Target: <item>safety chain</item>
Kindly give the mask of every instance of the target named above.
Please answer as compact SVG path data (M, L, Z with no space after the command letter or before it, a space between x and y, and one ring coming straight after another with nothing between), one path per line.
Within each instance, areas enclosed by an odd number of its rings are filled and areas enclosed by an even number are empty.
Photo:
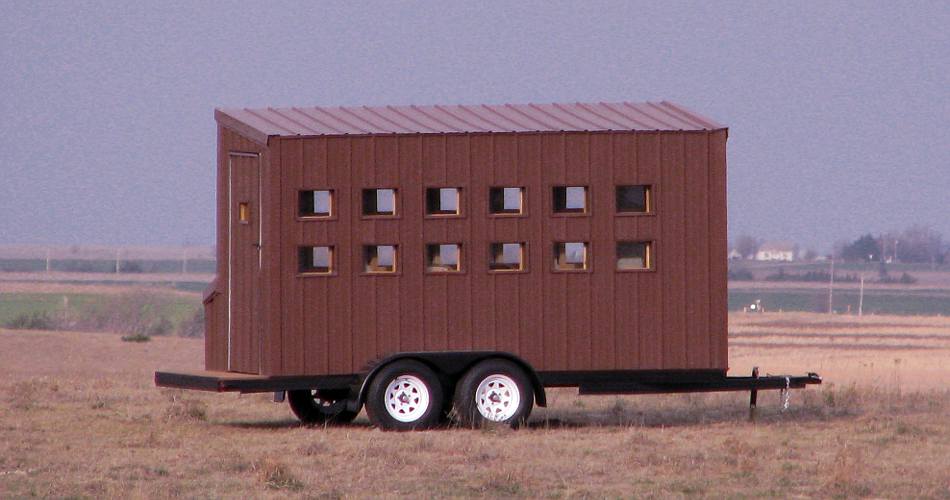
M785 380L786 384L784 389L781 389L780 394L782 402L783 411L787 410L789 406L790 394L790 377L786 375Z

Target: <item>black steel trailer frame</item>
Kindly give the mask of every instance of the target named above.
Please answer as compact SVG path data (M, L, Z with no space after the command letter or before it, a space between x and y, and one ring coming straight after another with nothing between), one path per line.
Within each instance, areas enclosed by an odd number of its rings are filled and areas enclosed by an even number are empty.
M358 374L307 376L267 376L215 371L173 372L156 371L155 384L161 387L219 392L260 393L274 392L276 401L282 401L284 392L306 390L345 390L353 395L347 405L351 411L358 411L365 401L367 386L377 372L383 367L400 360L415 360L431 366L449 387L463 373L476 364L487 359L504 359L518 364L528 376L534 389L534 398L538 406L546 406L546 387L577 387L579 395L620 395L750 391L750 408L756 408L758 391L801 389L808 385L821 384L822 378L814 372L803 375L760 375L757 367L753 369L751 376L727 376L725 371L716 370L558 371L535 371L528 363L509 353L491 351L467 352L424 352L402 353L379 360Z
M577 387L580 395L620 395L744 391L800 389L812 384L820 384L822 380L818 374L812 372L805 375L773 375L759 376L756 370L752 376L727 376L719 372L698 371L656 372L545 372L537 373L544 387ZM157 371L154 378L157 387L218 392L259 393L312 389L344 389L360 384L364 377L358 374L319 376L248 376L226 372L173 372Z

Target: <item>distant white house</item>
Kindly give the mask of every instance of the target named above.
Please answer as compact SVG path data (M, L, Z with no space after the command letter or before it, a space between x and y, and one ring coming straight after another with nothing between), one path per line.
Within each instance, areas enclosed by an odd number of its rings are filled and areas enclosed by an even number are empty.
M729 251L728 255L728 259L731 260L738 260L743 258L743 256L737 249L733 248Z
M786 261L790 262L795 260L797 249L794 244L783 242L766 242L760 246L759 250L755 253L755 260L760 261Z

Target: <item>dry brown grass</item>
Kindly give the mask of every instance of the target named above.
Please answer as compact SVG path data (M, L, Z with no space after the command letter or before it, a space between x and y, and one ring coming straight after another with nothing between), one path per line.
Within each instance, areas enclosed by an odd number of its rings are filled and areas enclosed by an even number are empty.
M756 365L771 373L799 373L805 370L818 372L827 380L844 385L855 384L872 385L893 391L947 389L950 385L950 317L932 317L875 315L833 315L809 313L767 313L761 314L731 313L729 317L730 327L730 365L733 373L746 374Z
M731 351L734 368L753 361L767 371L820 371L826 364L825 386L793 393L791 410L782 413L776 392L762 393L756 422L748 421L747 394L675 395L626 397L578 397L570 390L551 390L549 408L536 410L527 430L463 430L451 428L415 433L384 433L370 427L363 415L348 427L303 427L296 422L285 405L274 405L267 395L239 396L156 389L151 383L154 368L191 369L202 366L202 341L162 337L145 344L122 343L116 335L62 332L0 331L0 497L313 497L687 497L950 497L950 366L947 350L928 382L909 375L927 362L914 358L932 351L841 350L813 348L769 349L736 346ZM827 317L762 315L754 318L731 318L735 327L759 327L795 331L794 321L813 329ZM844 327L851 333L901 331L877 321ZM857 381L849 356L859 354L869 364L859 372L871 377ZM901 381L893 383L895 355L901 357ZM921 328L934 328L927 320L912 320Z

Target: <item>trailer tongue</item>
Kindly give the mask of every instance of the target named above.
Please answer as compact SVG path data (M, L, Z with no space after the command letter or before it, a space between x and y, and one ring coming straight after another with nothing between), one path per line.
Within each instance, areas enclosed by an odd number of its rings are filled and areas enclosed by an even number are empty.
M627 378L611 378L583 383L578 386L579 394L584 395L628 394L651 394L674 393L749 391L801 389L810 384L821 384L821 379L815 372L802 376L780 375L759 376L757 367L751 376L726 376L722 374L696 374L688 373L674 374L640 375Z

